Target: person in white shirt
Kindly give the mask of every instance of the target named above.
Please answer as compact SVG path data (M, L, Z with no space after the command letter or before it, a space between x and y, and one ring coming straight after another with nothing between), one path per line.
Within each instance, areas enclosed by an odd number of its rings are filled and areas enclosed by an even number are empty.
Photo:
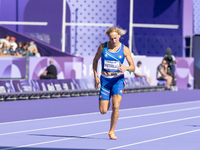
M16 42L15 43L16 38L15 37L11 37L10 40L10 48L12 46L13 51L15 51L18 46Z
M9 42L10 36L6 35L2 39L0 39L0 48L2 48L3 47L3 43L5 43L7 48L8 47L9 48L10 47L10 42ZM5 45L4 45L5 46Z
M142 70L141 66L142 64L140 60L139 62L138 60L137 65L135 68L135 72L134 73L136 77L146 77L149 84L150 86L151 82L151 77L147 77L146 75L142 74Z

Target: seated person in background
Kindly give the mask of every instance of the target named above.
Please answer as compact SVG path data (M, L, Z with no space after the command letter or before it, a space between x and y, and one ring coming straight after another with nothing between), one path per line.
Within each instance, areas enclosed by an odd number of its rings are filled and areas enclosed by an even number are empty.
M16 56L22 57L26 57L28 54L28 43L24 43L24 45L22 42L18 42L18 48L16 50Z
M12 46L13 51L15 51L18 45L17 44L15 41L17 39L14 37L10 37L10 48Z
M10 46L10 41L9 43L10 36L6 35L1 39L0 40L0 48L4 47L3 46L3 44L4 42L9 49Z
M168 67L169 67L172 74L175 75L175 65L177 61L178 60L176 60L174 55L172 55L172 52L170 47L169 46L166 50L165 55L163 59L167 61L168 65Z
M0 47L0 56L4 55L2 53L2 49Z
M11 44L10 47L9 52L10 56L16 56L16 52Z
M40 57L41 56L39 52L38 51L37 47L35 46L34 50L33 48L33 53L36 57Z
M137 65L135 69L134 73L136 77L146 77L149 84L150 86L151 82L151 78L146 76L147 75L143 75L142 73L141 66L142 64L140 60L139 62L138 60Z
M28 51L29 44L30 43L26 42L23 44L23 48Z
M34 41L30 41L29 44L28 50L29 56L34 56L33 52L34 48L36 45L35 46Z
M166 60L163 59L161 64L157 67L157 80L166 80L167 82L167 88L165 89L170 90L170 86L172 81L172 77L171 76L167 74L168 70L168 62L167 64Z
M38 51L37 47L34 42L35 41L30 41L29 45L30 45L28 48L29 52L29 56L35 56L40 57L40 53Z
M28 42L25 42L23 45L23 53L21 54L23 57L27 57L29 54L28 50L29 52L28 47Z
M23 43L21 42L19 42L17 43L18 47L16 49L16 56L22 57L23 51L24 53Z
M44 72L38 77L41 79L57 79L57 70L55 66L54 67L53 62L54 61L50 60L50 66L48 66ZM46 73L46 77L45 75Z
M5 56L10 56L10 52L8 46L7 48L7 44L4 42L3 42L2 46L1 50L2 48L2 54Z

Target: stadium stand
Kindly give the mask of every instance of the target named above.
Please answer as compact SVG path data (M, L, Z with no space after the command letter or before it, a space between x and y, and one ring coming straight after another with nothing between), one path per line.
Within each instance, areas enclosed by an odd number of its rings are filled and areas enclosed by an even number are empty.
M61 52L60 49L54 48L56 47L50 46L50 45L38 40L27 36L23 34L21 34L18 32L16 32L5 27L1 26L0 27L0 37L4 37L2 36L7 35L12 36L16 38L16 42L20 42L19 41L23 42L27 42L34 41L37 46L38 49L41 56L64 56L77 57L73 55L66 52Z

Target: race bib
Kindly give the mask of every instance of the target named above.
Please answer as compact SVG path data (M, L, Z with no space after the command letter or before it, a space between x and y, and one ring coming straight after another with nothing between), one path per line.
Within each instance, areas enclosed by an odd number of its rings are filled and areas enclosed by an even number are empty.
M118 70L118 69L120 66L120 62L116 61L114 61L104 60L104 69L109 70Z

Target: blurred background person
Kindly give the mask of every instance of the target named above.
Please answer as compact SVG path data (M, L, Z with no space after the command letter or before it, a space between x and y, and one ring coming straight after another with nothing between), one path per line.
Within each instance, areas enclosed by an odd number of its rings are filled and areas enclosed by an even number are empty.
M10 45L9 51L9 55L12 56L16 56L16 52L13 47L13 45Z
M28 49L29 55L29 56L33 56L40 57L40 53L38 51L36 44L35 45L34 41L30 41Z
M166 60L167 64L168 62L168 66L172 74L175 75L175 65L177 61L178 60L176 60L174 55L172 55L172 52L170 47L169 46L166 50L165 55L163 59Z
M157 80L166 80L167 84L167 86L166 90L170 90L170 88L172 81L172 77L171 76L167 74L168 69L168 65L167 61L163 59L161 64L157 67Z
M38 51L37 46L35 46L32 52L33 52L33 53L36 57L40 57L41 56L39 52Z
M25 51L23 47L23 43L22 42L18 42L17 45L18 45L16 49L16 56L22 57L24 52Z
M48 66L44 72L38 77L41 79L57 79L57 69L56 68L53 64L53 60L50 60L49 64L50 62L50 66Z
M7 55L9 56L10 54L9 48L8 48L6 43L4 42L3 42L2 46L1 50L2 48L2 54Z
M137 65L135 69L135 72L134 73L136 77L146 77L147 80L150 86L151 83L151 77L149 77L146 75L142 74L142 68L141 67L142 63L143 62L139 61L138 60Z
M9 43L10 36L9 35L5 35L1 40L0 38L0 48L4 47L3 46L3 43L7 44L6 45L6 47L10 47L10 41ZM5 45L4 44L4 46L5 46Z
M13 51L15 51L18 46L16 42L15 43L16 39L15 37L10 37L10 48L12 46Z
M26 43L23 43L23 50L24 50L22 54L23 57L28 57L29 53L29 51L28 46L29 48L28 42L24 42Z

